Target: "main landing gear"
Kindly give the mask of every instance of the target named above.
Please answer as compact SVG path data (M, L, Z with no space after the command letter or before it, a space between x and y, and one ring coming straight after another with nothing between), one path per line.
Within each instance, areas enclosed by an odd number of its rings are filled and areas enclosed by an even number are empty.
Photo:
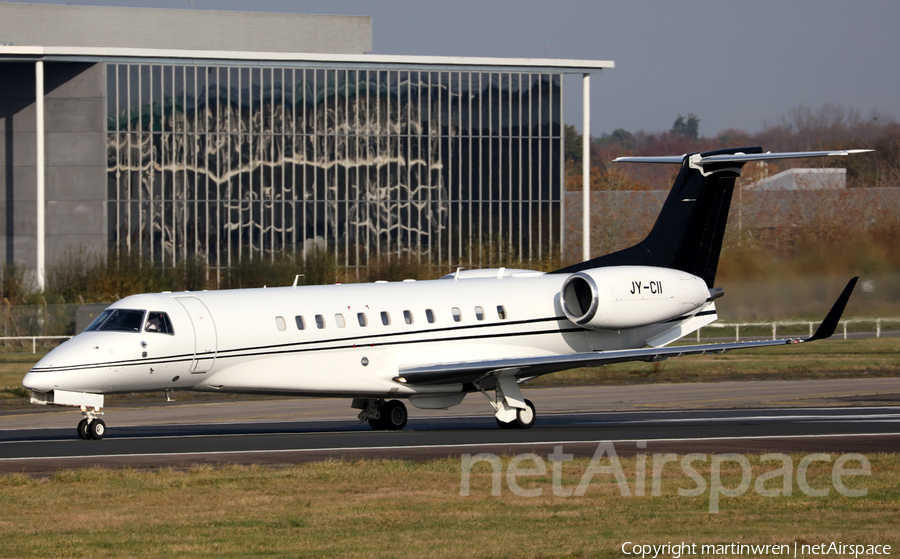
M493 379L495 394L494 399L487 393L480 381L474 383L476 387L488 400L494 409L496 422L501 429L529 429L534 425L536 417L535 407L530 400L524 399L519 388L517 380L514 376L498 376Z
M361 422L367 421L373 430L402 430L405 426L407 422L408 416L406 407L403 402L396 400L386 401L382 399L354 399L352 403L352 407L361 410L358 417Z
M78 436L83 440L101 440L105 436L106 428L105 422L96 416L102 414L97 407L91 410L82 405L82 415L85 416L78 424L77 428Z
M518 408L516 411L516 418L512 421L506 422L502 421L498 418L495 418L498 425L501 429L530 429L534 424L536 417L535 407L531 401L527 399L525 399L526 408Z

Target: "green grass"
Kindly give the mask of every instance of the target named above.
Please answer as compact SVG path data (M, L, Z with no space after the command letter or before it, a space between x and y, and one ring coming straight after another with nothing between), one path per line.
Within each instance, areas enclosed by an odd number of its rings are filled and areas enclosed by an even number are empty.
M794 477L792 496L762 497L752 489L740 497L721 497L719 514L709 514L709 490L697 497L680 497L677 490L695 485L676 464L664 469L660 496L650 496L649 456L646 496L622 496L612 474L595 474L584 496L556 497L552 490L552 473L517 478L522 488L543 490L539 497L521 497L510 492L504 475L500 497L491 495L490 468L482 462L473 468L469 496L461 496L461 459L455 458L424 462L390 461L328 461L276 469L236 466L150 471L92 469L60 472L46 480L15 474L0 477L0 557L249 557L622 557L623 542L662 544L669 542L771 544L842 542L900 545L900 533L896 530L900 497L900 455L868 455L873 473L848 480L848 485L868 490L866 497L843 497L832 489L827 497L810 497L801 492ZM562 487L574 489L587 469L588 459L563 463ZM831 488L831 463L814 463L807 478L814 488ZM632 493L635 485L635 458L619 459ZM750 456L754 480L777 467ZM739 468L723 468L723 485L733 488L739 484ZM698 473L710 481L709 461L694 464ZM792 456L795 472L802 456ZM765 486L780 486L780 478Z
M29 394L21 384L24 376L42 355L27 354L0 353L0 409L14 407L28 401Z
M900 338L870 338L853 340L826 340L790 346L742 350L718 355L704 355L680 357L657 363L633 362L598 368L581 368L544 376L531 382L531 386L552 386L665 382L712 382L736 380L760 380L875 377L900 375Z

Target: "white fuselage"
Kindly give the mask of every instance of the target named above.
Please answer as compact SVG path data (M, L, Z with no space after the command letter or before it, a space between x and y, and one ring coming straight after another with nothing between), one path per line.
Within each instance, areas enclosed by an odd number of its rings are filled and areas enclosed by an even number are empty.
M600 281L605 312L616 313L641 326L626 328L594 328L573 323L563 311L560 292L567 275L519 271L489 270L466 272L438 280L133 295L115 303L109 308L145 311L145 319L136 331L84 331L48 354L28 374L22 384L37 392L63 391L102 394L169 389L370 398L399 397L427 403L428 398L465 392L463 384L406 385L393 380L403 367L482 360L644 347L653 338L671 330L680 317L709 305L707 288L701 279L661 268L622 267ZM150 313L165 313L171 322L171 333L147 330ZM653 312L658 308L675 309L661 321ZM665 292L659 293L657 287L665 276ZM636 291L636 282L646 287Z

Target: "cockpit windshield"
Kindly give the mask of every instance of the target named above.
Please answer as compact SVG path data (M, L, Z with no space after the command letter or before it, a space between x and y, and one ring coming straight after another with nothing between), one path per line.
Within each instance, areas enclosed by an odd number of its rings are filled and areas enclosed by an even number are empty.
M111 309L107 309L100 314L84 331L113 331L140 332L141 327L145 311L141 310Z

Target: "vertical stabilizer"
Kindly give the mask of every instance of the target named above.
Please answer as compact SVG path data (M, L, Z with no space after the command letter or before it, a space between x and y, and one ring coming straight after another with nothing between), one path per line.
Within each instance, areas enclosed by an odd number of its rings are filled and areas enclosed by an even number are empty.
M681 159L681 168L654 226L646 238L634 246L559 270L553 273L572 273L591 268L625 265L655 266L681 270L703 278L709 287L713 287L735 182L745 161L727 160L698 164L704 158L723 155L746 154L762 154L761 147L720 150L699 154L684 155ZM678 162L677 158L646 158L647 162L668 163ZM622 158L621 161L641 161L641 158Z

